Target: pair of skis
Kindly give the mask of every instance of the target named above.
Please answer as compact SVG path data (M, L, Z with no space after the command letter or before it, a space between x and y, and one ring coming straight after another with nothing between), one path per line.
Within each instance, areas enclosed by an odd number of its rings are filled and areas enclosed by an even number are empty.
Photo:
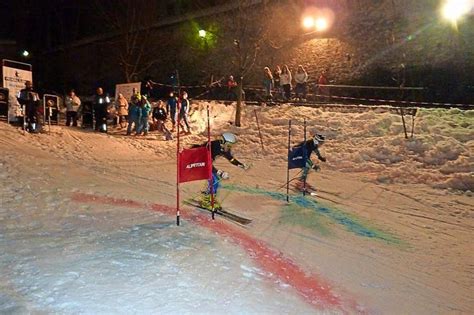
M215 209L214 211L216 214L221 216L227 219L244 226L249 224L253 221L252 220L238 215L236 214L223 209ZM198 201L194 199L189 199L184 201L185 204L192 206L201 210L205 210L206 211L211 212L213 211L207 208L203 207L202 207Z

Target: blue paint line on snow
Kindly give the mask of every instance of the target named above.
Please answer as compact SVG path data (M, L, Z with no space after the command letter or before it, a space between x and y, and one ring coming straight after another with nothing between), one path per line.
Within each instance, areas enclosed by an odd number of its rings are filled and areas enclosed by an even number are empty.
M381 231L366 224L362 223L360 219L354 218L349 214L334 207L327 206L322 204L315 199L316 197L294 196L290 196L290 201L301 207L314 210L326 216L342 226L347 230L359 236L377 239L385 241L389 243L400 243L400 240L386 232ZM286 194L277 192L264 190L265 189L247 187L235 185L223 185L223 188L232 191L243 192L256 195L262 195L270 197L274 199L286 202Z

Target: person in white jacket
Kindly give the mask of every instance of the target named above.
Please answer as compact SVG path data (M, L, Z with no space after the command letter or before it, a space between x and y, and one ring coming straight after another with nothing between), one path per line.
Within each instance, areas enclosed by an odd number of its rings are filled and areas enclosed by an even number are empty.
M291 88L292 76L290 71L287 65L285 65L280 76L280 84L284 91L284 96L285 100L287 100L291 99Z
M66 110L66 126L71 126L71 122L73 126L77 126L78 115L77 113L79 108L81 104L81 100L76 95L74 90L71 90L68 94L65 99Z
M295 97L301 101L306 101L307 89L307 85L308 75L302 65L299 65L296 73L295 76L296 87L295 88Z

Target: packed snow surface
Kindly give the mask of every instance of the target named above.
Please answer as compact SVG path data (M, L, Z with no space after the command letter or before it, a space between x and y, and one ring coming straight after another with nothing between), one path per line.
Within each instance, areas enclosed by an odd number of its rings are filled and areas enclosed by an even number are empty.
M252 166L247 172L219 159L215 165L232 175L218 195L226 208L254 220L246 229L222 219L218 220L280 254L282 264L290 260L309 275L315 275L331 285L331 291L346 307L323 308L312 305L297 286L277 277L244 246L228 235L223 235L205 225L198 225L191 217L200 211L181 205L181 225L176 227L176 218L170 213L151 210L155 204L172 209L176 204L176 141L164 141L162 133L153 132L146 137L125 137L124 130L112 129L108 136L79 128L52 126L48 132L34 135L0 122L0 304L0 313L54 313L119 314L142 313L179 314L307 314L357 312L396 314L470 313L473 309L472 284L473 190L474 111L452 110L419 110L414 118L414 132L411 138L412 119L406 116L409 139L405 139L400 115L387 110L352 112L282 105L273 107L245 107L241 128L233 125L234 105L194 102L190 115L193 134L180 139L183 147L206 141L206 107L210 105L212 138L225 131L235 132L239 140L233 149L235 157ZM329 161L321 164L322 172L309 174L309 183L318 189L319 198L297 196L294 192L290 204L285 203L288 121L292 119L292 146L302 141L305 120L308 133L323 133L328 139L321 151ZM193 197L203 188L204 182L181 184L181 199ZM85 194L99 198L95 202L77 197ZM123 201L115 203L100 202L100 197ZM297 170L291 170L291 178L297 176Z

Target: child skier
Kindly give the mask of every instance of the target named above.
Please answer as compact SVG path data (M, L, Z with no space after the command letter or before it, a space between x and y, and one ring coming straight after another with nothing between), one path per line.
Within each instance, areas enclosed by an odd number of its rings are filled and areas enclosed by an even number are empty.
M238 166L246 170L249 168L246 164L242 163L233 157L231 150L232 145L237 142L236 136L232 133L227 132L222 134L222 139L214 140L210 142L211 148L211 157L213 161L219 156L223 157L230 161L234 165ZM215 195L217 194L219 187L219 183L221 179L228 179L230 175L226 172L221 170L217 170L213 164L212 173L212 178L209 182L206 190L202 193L200 202L200 206L207 209L212 210L211 199L211 193ZM214 209L218 210L222 208L219 202L214 197ZM206 143L202 145L196 145L192 147L206 146L208 144Z
M324 144L325 140L324 136L320 134L316 134L313 138L305 142L301 142L298 146L305 146L307 158L305 165L302 169L302 174L299 179L295 187L300 190L304 190L308 191L312 187L306 183L308 174L311 169L317 171L321 170L318 164L314 164L311 159L311 155L314 151L319 160L326 163L326 157L322 156L319 150L319 147Z

